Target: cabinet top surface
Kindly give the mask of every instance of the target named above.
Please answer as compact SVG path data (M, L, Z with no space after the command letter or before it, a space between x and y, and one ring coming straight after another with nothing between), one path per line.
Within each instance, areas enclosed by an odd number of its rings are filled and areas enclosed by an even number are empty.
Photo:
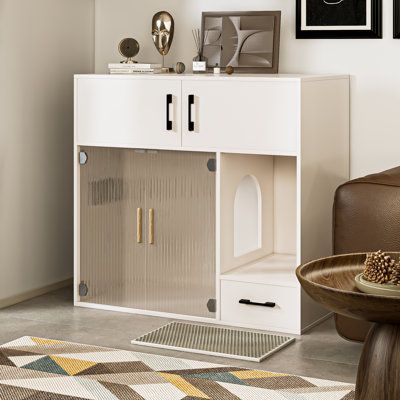
M216 80L223 81L227 80L246 81L292 81L296 82L307 81L330 80L345 79L349 79L349 75L340 75L328 74L324 75L300 74L240 74L238 73L233 75L221 74L219 75L215 74L184 74L169 73L165 74L88 74L79 74L75 75L75 79L125 79L160 79L191 80L189 81L198 80Z

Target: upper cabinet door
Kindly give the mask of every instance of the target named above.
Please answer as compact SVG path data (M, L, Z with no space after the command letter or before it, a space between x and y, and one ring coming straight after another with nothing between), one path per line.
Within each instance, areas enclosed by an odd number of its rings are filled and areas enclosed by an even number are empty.
M182 85L183 118L182 141L183 147L227 150L236 150L265 151L278 154L297 153L300 128L300 86L298 82L282 81L277 82L265 81L238 81L233 79L184 81Z
M88 145L103 145L121 147L152 147L157 148L181 146L181 123L180 106L181 84L180 80L166 79L148 79L141 77L129 77L117 76L115 77L81 77L76 80L75 108L76 116L76 132L77 144Z

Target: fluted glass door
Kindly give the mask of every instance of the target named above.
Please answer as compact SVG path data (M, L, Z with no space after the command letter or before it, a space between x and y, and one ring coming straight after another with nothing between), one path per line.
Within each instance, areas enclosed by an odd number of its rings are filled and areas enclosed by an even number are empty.
M215 158L215 154L191 152L160 151L149 154L149 161L147 195L148 219L152 221L148 225L150 235L147 248L146 268L147 308L149 310L203 317L215 317L215 313L207 309L208 300L215 298L216 286L215 255L215 173L208 170L207 163L211 158Z
M210 299L215 299L216 287L215 250L215 173L209 170L207 163L215 154L189 152L155 151L86 147L81 149L87 156L86 164L80 166L80 281L87 289L87 294L80 297L82 302L110 305L145 310L214 318L215 313L206 306Z
M88 155L86 164L80 166L80 281L87 286L87 296L81 296L81 302L145 309L146 305L146 244L139 231L145 229L140 224L140 213L144 214L146 209L146 154L133 150L91 147L80 149Z

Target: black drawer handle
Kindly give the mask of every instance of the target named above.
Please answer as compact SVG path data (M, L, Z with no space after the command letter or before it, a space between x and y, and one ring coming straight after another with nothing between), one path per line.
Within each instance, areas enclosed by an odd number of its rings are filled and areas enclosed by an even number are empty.
M194 132L195 128L195 124L192 119L192 107L195 103L195 96L193 95L189 95L188 98L188 131L190 132Z
M171 121L170 114L170 105L174 104L173 103L173 98L172 94L167 94L166 109L166 130L168 131L172 131L173 127L173 122Z
M261 306L270 308L274 308L276 305L276 303L271 302L267 302L263 303L253 302L247 299L242 299L238 302L241 304L250 305Z

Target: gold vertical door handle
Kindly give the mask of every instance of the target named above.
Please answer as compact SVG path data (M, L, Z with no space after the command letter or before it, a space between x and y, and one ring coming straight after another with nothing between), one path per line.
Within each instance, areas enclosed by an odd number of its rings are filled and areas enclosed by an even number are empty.
M149 236L148 240L149 244L154 244L154 209L149 209Z
M143 239L142 238L142 208L137 208L137 243L142 243Z

